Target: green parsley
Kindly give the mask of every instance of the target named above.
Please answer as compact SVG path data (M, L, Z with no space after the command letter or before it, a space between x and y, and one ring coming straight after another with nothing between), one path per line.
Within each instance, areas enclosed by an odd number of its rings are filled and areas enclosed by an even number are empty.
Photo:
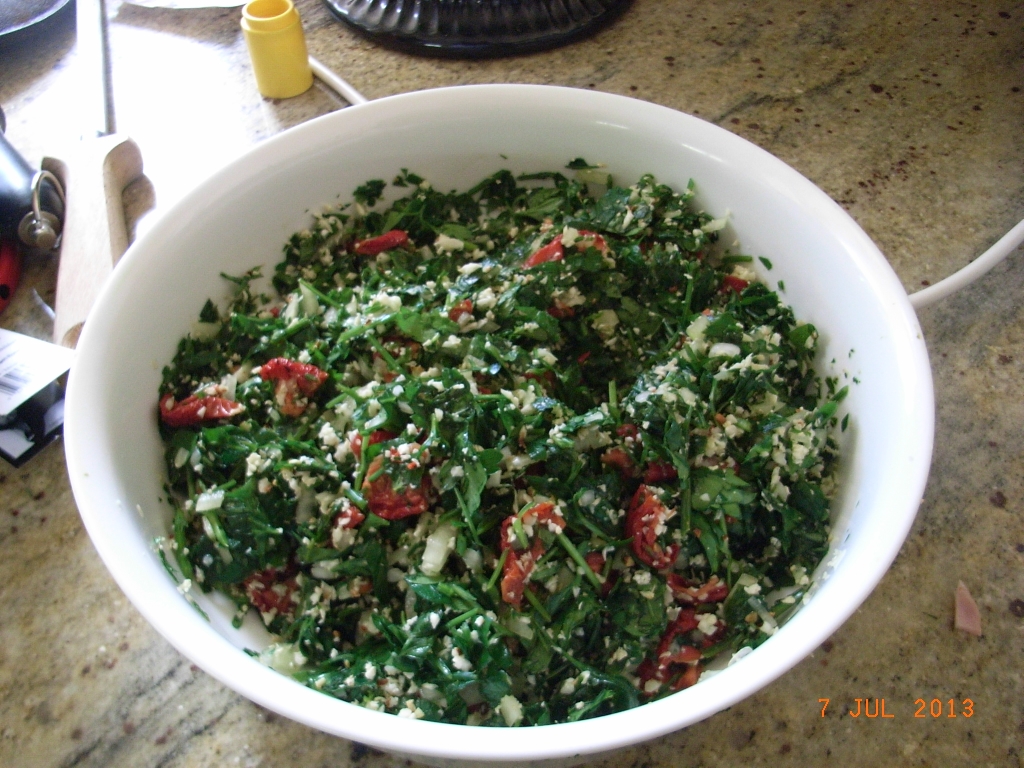
M173 516L169 558L191 586L228 595L242 616L256 608L277 641L258 657L327 695L400 716L463 724L532 725L573 721L626 709L687 686L741 648L762 644L799 604L828 543L838 404L845 394L814 371L817 331L796 318L747 266L751 259L722 251L715 243L724 222L694 209L693 185L679 193L648 176L621 188L601 169L577 158L562 172L496 173L464 192L443 193L409 170L387 183L372 179L354 191L353 202L327 211L290 239L272 277L276 298L256 293L257 270L233 279L237 295L224 309L209 303L164 374L159 403Z

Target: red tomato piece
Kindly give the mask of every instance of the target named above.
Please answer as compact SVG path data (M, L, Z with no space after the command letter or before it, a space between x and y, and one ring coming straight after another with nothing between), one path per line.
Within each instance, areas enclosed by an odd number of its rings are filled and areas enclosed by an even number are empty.
M557 382L556 374L551 370L549 369L542 372L536 372L530 371L523 374L524 378L533 380L539 383L548 389L553 388Z
M561 303L556 300L555 304L550 307L546 310L549 315L556 319L563 319L570 318L575 316L575 309L572 307Z
M560 234L550 242L535 252L524 261L523 266L528 269L547 262L560 261L564 259L564 250Z
M599 552L591 552L584 556L585 561L594 573L601 577L603 576L603 571L606 564L606 558ZM618 578L618 572L613 570L603 577L600 593L602 597L607 597L616 583Z
M274 612L280 615L291 615L296 605L292 598L298 588L295 579L274 568L269 568L251 575L242 583L251 604L264 614Z
M688 666L672 686L674 691L682 690L696 684L699 678L701 669L699 664L695 664Z
M609 249L607 243L603 237L598 233L586 230L579 230L579 238L574 244L577 249L584 251L589 248L593 247L603 254L607 254Z
M279 409L285 416L297 417L304 412L306 405L301 399L311 397L328 378L328 374L314 365L284 358L274 358L260 366L259 374L262 379L275 382L275 398Z
M536 558L531 550L525 550L518 552L509 542L509 537L514 535L511 530L511 526L514 516L503 521L499 532L500 538L499 546L502 551L507 550L502 570L501 589L502 600L521 611L526 584L535 564Z
M617 469L624 478L632 477L635 473L635 467L632 459L626 451L619 447L612 447L603 454L600 458L601 463L611 468Z
M635 424L629 423L624 423L617 428L616 433L619 437L635 439L639 434L639 429Z
M193 395L176 403L172 393L167 393L159 401L159 413L161 421L173 428L196 426L202 422L230 418L243 412L246 408L240 403L216 396L204 397Z
M638 668L642 691L649 694L655 692L647 690L647 682L654 680L661 684L669 684L673 690L679 690L694 684L699 676L700 668L699 663L702 657L700 650L689 644L676 644L676 639L697 629L698 623L694 609L681 609L676 620L668 626L660 639L653 656L644 660ZM679 666L683 667L680 673Z
M649 463L644 473L644 482L652 485L656 485L666 481L678 479L678 473L674 465L668 462L658 461Z
M517 609L521 610L527 582L538 560L545 552L544 544L535 531L532 541L527 549L523 547L513 531L512 526L517 514L507 518L502 522L499 534L499 551L506 552L501 584L502 599ZM566 522L551 502L540 502L522 511L518 515L524 526L533 527L544 524L554 531L560 532L565 529Z
M722 291L726 292L730 290L740 294L749 284L749 282L738 277L732 275L728 275L724 277L722 285Z
M461 316L466 315L472 316L474 308L472 301L469 299L464 299L452 307L448 312L449 319L453 321L458 322Z
M404 246L410 241L408 235L405 231L395 229L372 238L357 242L354 247L355 253L366 256L375 256L385 251Z
M262 379L275 381L292 380L301 394L308 397L314 393L324 382L329 375L314 365L284 358L274 358L261 366L259 373Z
M334 527L338 527L344 529L353 529L359 526L365 520L365 516L357 507L347 502L344 507L335 517L333 523Z
M369 478L377 474L383 466L384 456L376 456L367 469L367 477L362 487L370 511L382 518L389 520L397 520L422 513L430 508L430 498L431 484L428 476L424 474L420 487L409 487L397 492L393 486L393 479L386 472L380 473L372 482Z
M670 512L655 493L646 485L642 484L635 493L626 520L626 534L632 537L632 548L638 559L659 571L671 567L678 555L679 545L673 544L666 548L658 542L658 528L663 525L670 516Z
M667 584L678 601L688 604L705 604L721 602L728 596L729 588L726 582L722 581L715 575L711 576L705 584L699 585L692 585L683 578L677 574L670 574L667 578Z

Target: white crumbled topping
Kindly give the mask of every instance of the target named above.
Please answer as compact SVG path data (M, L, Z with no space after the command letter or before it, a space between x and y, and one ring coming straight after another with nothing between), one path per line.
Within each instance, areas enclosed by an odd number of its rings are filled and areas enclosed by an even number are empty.
M555 366L558 362L558 361L554 354L548 349L543 347L535 349L534 353L539 360L550 366Z
M320 428L318 435L318 439L325 448L330 448L339 445L340 439L331 423L325 421Z
M705 613L700 615L698 622L698 629L704 634L708 636L712 635L716 631L718 624L717 617L712 613Z
M807 573L807 569L803 566L795 565L789 569L797 586L808 586L810 583L810 579Z
M491 287L487 287L476 294L474 304L476 308L482 311L490 310L497 304L498 298Z
M434 248L441 252L453 252L465 249L465 244L462 240L440 233L436 237L434 244ZM475 269L479 269L481 265L474 263ZM468 274L476 270L471 270L468 272L463 272L463 274Z
M719 342L712 345L708 352L709 357L726 357L730 358L737 357L742 353L740 347L735 344L723 342Z
M705 224L700 228L703 234L708 234L722 230L728 224L728 211L726 215L720 218L713 219L709 222Z
M507 726L511 727L519 724L523 718L523 711L522 706L516 697L509 695L505 695L501 699L497 709L502 716Z
M246 460L246 477L249 477L258 472L259 472L264 460L256 451L249 454Z
M473 664L463 653L458 647L453 647L451 653L452 663L455 668L461 671L468 671L473 668Z
M559 291L552 294L553 300L558 304L567 307L575 307L580 306L586 303L586 297L582 295L576 286L572 286L563 291Z
M373 297L372 303L380 305L386 312L395 312L402 308L401 298L388 293L382 290Z

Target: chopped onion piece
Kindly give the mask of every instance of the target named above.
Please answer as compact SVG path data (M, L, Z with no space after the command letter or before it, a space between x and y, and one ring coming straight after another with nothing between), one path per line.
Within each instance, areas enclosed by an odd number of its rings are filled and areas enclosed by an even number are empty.
M443 523L428 536L425 546L420 568L423 574L431 577L439 575L444 567L450 553L454 550L456 537L456 528L449 523Z
M197 498L195 504L195 511L200 513L217 509L221 507L226 493L222 490L212 490L201 493Z

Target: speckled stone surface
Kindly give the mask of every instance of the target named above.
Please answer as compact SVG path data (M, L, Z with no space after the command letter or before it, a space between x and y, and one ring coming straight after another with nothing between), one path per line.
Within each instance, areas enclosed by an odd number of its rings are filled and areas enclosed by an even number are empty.
M519 58L464 62L416 58L377 48L335 21L316 0L300 1L310 51L371 98L427 87L482 82L552 83L626 94L693 113L744 136L793 165L841 203L881 247L909 291L949 275L982 251L1024 216L1024 6L1013 2L775 2L639 0L609 30L571 47ZM974 286L920 314L935 377L938 422L932 475L916 522L892 569L858 612L813 655L761 692L698 725L596 762L608 768L831 765L1024 766L1024 339L1024 254L1019 250ZM199 671L152 631L109 578L78 521L59 443L22 469L0 468L0 765L13 767L396 766L406 761L302 727L254 706ZM127 191L126 203L135 232L146 227L150 210L176 200L206 174L266 136L345 104L320 85L294 100L271 102L258 97L234 9L160 10L110 2L117 127L141 143L148 176ZM8 137L34 164L77 138L74 30L65 25L26 46L0 49L0 102L8 116ZM35 257L2 325L45 337L56 258ZM978 639L952 630L953 590L962 579L980 604L985 634ZM915 718L916 699L957 701L958 718ZM857 699L884 699L889 719L848 716ZM961 715L966 698L974 701L973 717Z

